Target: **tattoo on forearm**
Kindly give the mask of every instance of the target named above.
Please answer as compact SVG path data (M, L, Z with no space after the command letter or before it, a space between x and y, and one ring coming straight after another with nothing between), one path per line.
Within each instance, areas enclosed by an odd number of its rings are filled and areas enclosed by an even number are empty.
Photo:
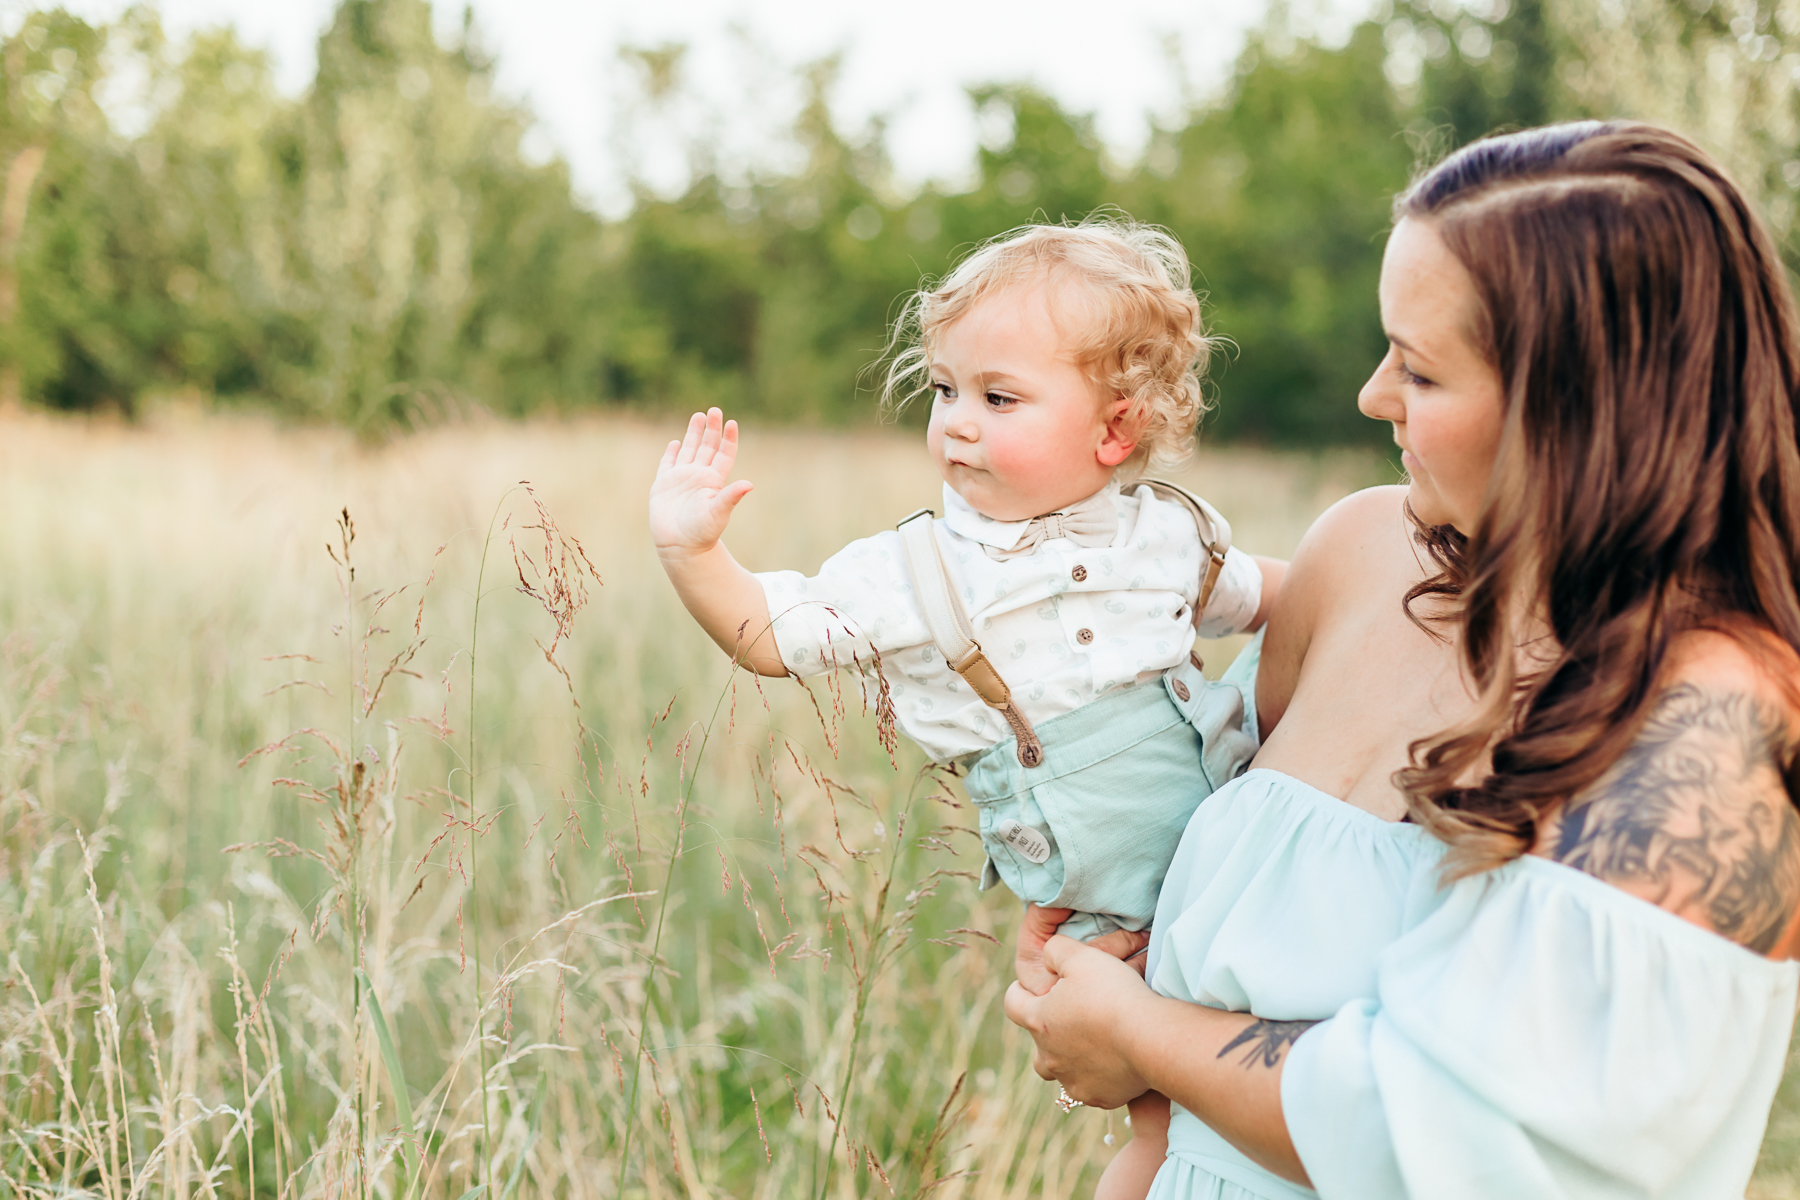
M1761 954L1773 949L1800 902L1800 819L1783 779L1794 748L1782 715L1750 694L1708 692L1682 683L1662 696L1636 742L1606 777L1555 815L1547 852L1551 858L1628 889Z
M1259 1065L1271 1069L1278 1067L1286 1050L1308 1029L1319 1022L1315 1020L1273 1021L1258 1019L1247 1026L1222 1049L1217 1056L1222 1059L1239 1047L1248 1047L1240 1063L1247 1068Z

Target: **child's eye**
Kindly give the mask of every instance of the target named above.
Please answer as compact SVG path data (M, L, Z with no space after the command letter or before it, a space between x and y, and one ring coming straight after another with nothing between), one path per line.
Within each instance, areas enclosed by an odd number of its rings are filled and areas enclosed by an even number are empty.
M952 399L954 390L950 384L939 382L934 382L930 384L930 390L935 393L940 400L948 400Z
M986 394L986 399L990 407L1003 410L1017 403L1015 398L996 393L990 392Z

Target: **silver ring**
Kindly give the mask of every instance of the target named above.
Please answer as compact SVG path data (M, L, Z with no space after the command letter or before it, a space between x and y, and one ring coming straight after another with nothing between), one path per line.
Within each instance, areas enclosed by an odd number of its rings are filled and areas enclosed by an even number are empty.
M1056 1101L1057 1106L1065 1115L1077 1108L1085 1106L1083 1102L1074 1098L1067 1092L1066 1087L1059 1083L1059 1095Z

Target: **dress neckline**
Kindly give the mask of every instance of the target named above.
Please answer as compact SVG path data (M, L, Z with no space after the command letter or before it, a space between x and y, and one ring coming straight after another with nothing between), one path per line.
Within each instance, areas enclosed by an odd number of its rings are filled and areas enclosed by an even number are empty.
M1252 775L1261 775L1282 781L1296 789L1312 803L1331 806L1333 810L1351 815L1352 819L1360 820L1386 829L1403 829L1424 832L1417 824L1403 820L1388 820L1349 802L1297 777L1276 769L1263 767L1252 767L1244 773L1246 778Z
M1800 963L1773 960L1581 870L1535 854L1526 854L1486 874L1493 879L1504 873L1539 878L1553 888L1577 895L1602 909L1620 914L1635 922L1641 922L1724 963L1759 964L1784 971L1800 971ZM1306 804L1339 818L1362 824L1389 836L1418 839L1442 846L1421 826L1407 822L1385 820L1295 776L1270 768L1252 768L1243 776L1259 775L1284 784Z

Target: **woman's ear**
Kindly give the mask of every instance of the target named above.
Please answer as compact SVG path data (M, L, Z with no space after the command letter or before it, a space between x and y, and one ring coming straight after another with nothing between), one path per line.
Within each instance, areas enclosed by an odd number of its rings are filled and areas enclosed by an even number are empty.
M1131 457L1138 445L1138 424L1135 418L1134 405L1129 397L1120 397L1112 402L1111 410L1096 450L1096 460L1105 467L1117 467Z

